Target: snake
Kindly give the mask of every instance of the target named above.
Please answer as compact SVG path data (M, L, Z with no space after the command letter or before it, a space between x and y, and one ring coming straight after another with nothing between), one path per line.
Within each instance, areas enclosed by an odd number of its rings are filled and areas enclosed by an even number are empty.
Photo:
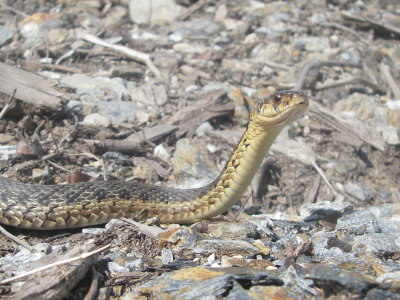
M251 181L268 150L283 128L305 114L308 110L309 100L303 91L278 91L256 103L250 110L248 124L244 133L219 176L209 184L200 188L182 189L172 188L161 185L150 185L143 182L110 180L102 181L92 181L70 184L48 185L38 185L16 182L4 177L0 177L0 223L14 227L33 230L50 230L78 228L107 223L112 219L124 217L140 221L156 217L163 223L190 224L217 216L225 212L238 202Z

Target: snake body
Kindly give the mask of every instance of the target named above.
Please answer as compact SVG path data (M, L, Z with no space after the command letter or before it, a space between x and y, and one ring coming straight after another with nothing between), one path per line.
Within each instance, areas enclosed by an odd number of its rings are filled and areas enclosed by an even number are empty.
M216 216L226 211L238 201L252 179L270 146L284 127L295 120L306 112L308 107L308 99L302 91L285 91L275 93L255 105L250 112L248 126L230 159L221 173L212 183L204 187L196 189L175 189L166 187L135 182L107 181L88 182L64 185L33 185L16 182L0 177L0 223L15 227L39 230L49 230L82 227L105 223L113 218L125 217L137 220L144 220L151 217L158 217L162 223L176 223L185 224Z

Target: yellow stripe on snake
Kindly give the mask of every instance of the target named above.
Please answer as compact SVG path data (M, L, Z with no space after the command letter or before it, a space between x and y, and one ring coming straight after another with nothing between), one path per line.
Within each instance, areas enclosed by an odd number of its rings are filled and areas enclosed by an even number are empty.
M282 129L306 113L308 106L308 99L302 91L284 91L275 93L255 105L250 112L248 126L230 159L221 173L212 183L204 187L196 189L176 189L159 186L153 186L142 183L117 181L101 181L62 185L33 185L16 182L0 177L0 223L15 227L39 230L49 230L81 227L105 223L114 218L126 217L138 220L143 220L153 217L159 218L162 223L175 223L186 224L213 217L225 212L238 201L249 184L268 150Z

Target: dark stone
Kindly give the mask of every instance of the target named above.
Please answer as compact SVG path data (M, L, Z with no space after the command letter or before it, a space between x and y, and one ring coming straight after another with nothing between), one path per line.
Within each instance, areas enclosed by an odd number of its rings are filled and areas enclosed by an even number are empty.
M329 249L332 247L336 247L342 249L343 251L348 253L351 252L352 248L352 246L351 245L346 243L335 237L331 237L330 239L329 237L327 244L327 248Z
M361 274L354 272L349 272L338 269L338 268L326 266L318 264L307 264L306 267L308 276L305 278L312 279L317 286L323 289L327 297L328 296L333 293L340 293L343 289L360 294L366 294L369 290L378 285L378 283L367 279L362 277Z

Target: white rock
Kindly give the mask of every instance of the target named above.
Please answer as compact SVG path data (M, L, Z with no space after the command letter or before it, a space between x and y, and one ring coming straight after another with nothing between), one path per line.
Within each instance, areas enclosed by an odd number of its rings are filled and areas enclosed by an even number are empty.
M87 115L81 123L82 125L89 126L100 126L107 127L111 125L111 121L108 118L97 113L92 113L94 114Z
M392 126L386 126L384 127L383 127L381 132L382 134L382 136L385 142L390 145L397 145L400 143L399 138L397 132L397 128Z
M170 23L174 21L182 13L183 8L175 3L177 2L173 0L154 0L150 1L134 0L130 0L129 5L129 11L130 17L132 21L138 24L148 23L155 24L161 24Z
M400 100L392 100L394 101L389 101L384 104L391 110L393 110L400 109Z
M213 130L213 128L209 122L204 122L198 126L195 131L196 135L200 137L205 135L207 131L208 132L209 132Z
M170 155L170 154L161 143L154 148L154 155L159 158L163 160L164 161L169 161Z

